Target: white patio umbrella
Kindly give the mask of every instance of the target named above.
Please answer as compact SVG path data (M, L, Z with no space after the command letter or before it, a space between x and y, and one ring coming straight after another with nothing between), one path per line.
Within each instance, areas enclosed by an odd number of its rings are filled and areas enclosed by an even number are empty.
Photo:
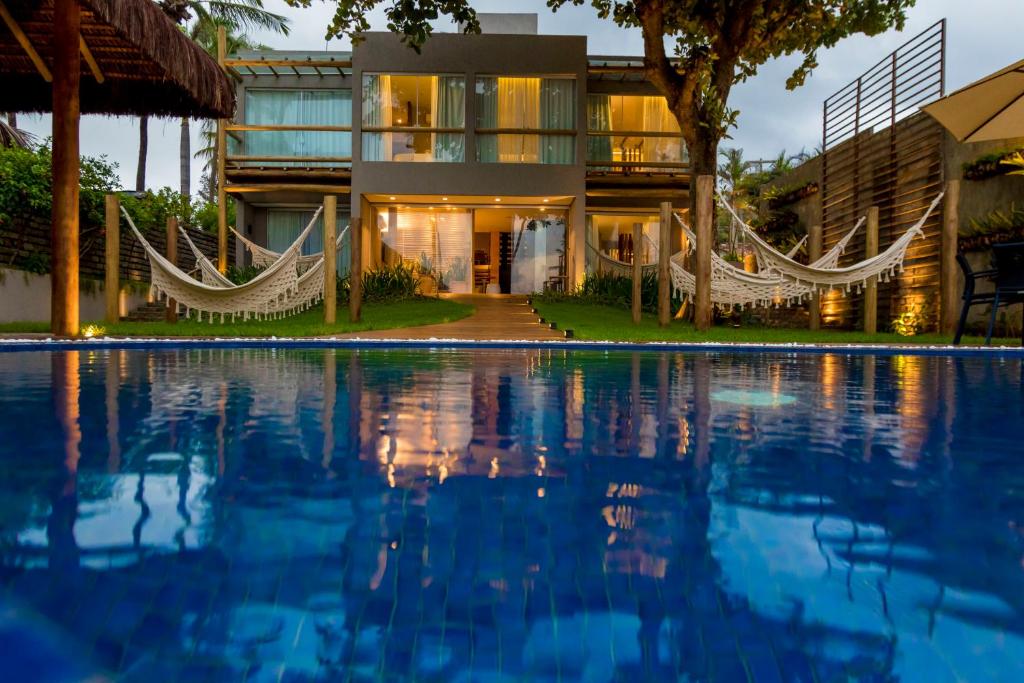
M1024 59L969 85L923 108L929 114L937 120L961 142L977 142L1019 137L1024 137Z

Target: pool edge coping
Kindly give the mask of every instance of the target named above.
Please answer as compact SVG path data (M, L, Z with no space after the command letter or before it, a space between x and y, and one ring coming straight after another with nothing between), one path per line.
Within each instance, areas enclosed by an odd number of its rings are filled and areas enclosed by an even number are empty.
M90 349L119 349L286 348L368 348L472 349L489 348L568 350L721 353L790 353L862 355L898 355L1024 358L1024 347L993 347L937 345L857 344L817 344L794 342L683 342L659 341L637 342L594 341L573 339L559 340L473 340L442 338L417 339L338 337L249 337L125 338L104 337L90 339L20 338L0 338L0 352L85 350Z

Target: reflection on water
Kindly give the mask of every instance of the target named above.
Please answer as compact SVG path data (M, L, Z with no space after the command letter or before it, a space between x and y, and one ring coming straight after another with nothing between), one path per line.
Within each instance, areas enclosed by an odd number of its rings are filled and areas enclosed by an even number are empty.
M1024 412L1020 361L993 359L522 351L294 350L114 351L0 354L0 576L8 591L0 635L18 632L20 645L0 653L2 670L25 665L34 652L59 651L66 667L119 673L129 680L499 680L1020 680L1024 675L1024 447L1018 435Z

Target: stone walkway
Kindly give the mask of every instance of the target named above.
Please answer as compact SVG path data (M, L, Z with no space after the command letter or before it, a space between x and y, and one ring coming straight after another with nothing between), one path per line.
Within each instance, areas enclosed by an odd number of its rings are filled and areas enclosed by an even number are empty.
M525 296L470 294L460 295L444 295L450 300L474 306L476 310L471 316L454 322L406 328L357 332L338 336L340 338L382 339L428 339L491 340L525 340L532 341L565 339L564 331L554 330L538 322L538 316L531 312Z

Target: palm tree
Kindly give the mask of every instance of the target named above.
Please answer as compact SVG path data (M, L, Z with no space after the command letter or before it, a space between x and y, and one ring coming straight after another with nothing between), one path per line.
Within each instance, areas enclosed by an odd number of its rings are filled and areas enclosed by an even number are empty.
M720 151L721 162L718 167L719 182L730 203L741 216L750 204L749 194L746 182L750 165L743 157L743 149L727 148ZM729 218L729 252L735 252L737 247L737 236L738 228L735 219Z
M287 35L290 31L288 18L264 9L262 0L154 0L175 23L186 27L190 37L212 54L216 54L216 34L218 25L229 29L264 29ZM181 176L180 187L182 195L189 196L191 187L190 168L190 134L188 117L183 117L181 125L181 135L179 147ZM148 117L140 117L140 141L139 164L136 183L138 191L144 191L146 158L148 151Z

